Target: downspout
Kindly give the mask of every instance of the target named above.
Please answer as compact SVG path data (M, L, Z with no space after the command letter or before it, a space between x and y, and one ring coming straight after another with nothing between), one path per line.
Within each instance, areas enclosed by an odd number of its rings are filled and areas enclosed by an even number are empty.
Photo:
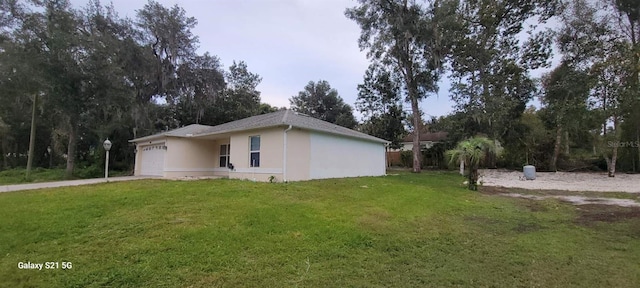
M287 132L291 130L292 129L292 125L291 126L290 124L288 128L284 130L284 134L283 157L283 170L282 168L283 174L283 182L287 182Z

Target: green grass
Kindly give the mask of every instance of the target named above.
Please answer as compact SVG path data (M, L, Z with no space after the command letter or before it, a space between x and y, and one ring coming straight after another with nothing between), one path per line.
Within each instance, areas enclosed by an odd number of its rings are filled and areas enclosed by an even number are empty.
M0 171L0 185L20 184L29 183L44 182L68 180L88 178L96 178L103 177L103 170L97 171L92 167L84 169L76 169L74 175L71 179L65 179L65 169L48 169L37 167L32 170L29 179L26 178L26 168L15 168L13 169ZM110 171L109 175L114 177L127 175L129 172L115 171Z
M283 184L256 183L232 180L177 181L147 180L0 194L0 287L640 287L640 222L638 210L613 209L601 215L624 215L615 219L590 217L600 212L598 206L577 208L551 200L536 202L466 191L460 184L464 180L455 174L431 172L417 175L405 173L395 176L314 181ZM20 262L73 262L72 270L19 270L16 264Z

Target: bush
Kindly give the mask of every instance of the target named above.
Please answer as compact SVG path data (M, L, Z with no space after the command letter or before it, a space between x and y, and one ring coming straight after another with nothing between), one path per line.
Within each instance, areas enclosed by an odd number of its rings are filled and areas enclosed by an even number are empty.
M104 176L104 169L103 167L99 167L96 165L92 165L84 168L79 168L75 169L74 175L79 178L85 179L94 178L99 178Z
M412 167L413 165L413 155L412 151L401 151L400 155L401 165L404 167Z

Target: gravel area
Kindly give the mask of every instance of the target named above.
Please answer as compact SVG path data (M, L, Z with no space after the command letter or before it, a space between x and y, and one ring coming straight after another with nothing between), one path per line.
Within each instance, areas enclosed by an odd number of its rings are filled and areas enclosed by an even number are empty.
M613 177L608 177L606 173L563 172L536 172L536 180L523 180L523 172L487 169L480 171L480 180L482 185L529 189L538 190L556 190L579 191L616 192L640 193L640 174L626 174L620 173Z

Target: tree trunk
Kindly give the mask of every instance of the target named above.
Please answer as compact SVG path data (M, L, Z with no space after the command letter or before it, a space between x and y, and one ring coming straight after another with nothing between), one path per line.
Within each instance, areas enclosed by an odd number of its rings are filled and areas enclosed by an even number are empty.
M639 167L640 165L640 125L637 130L636 137L636 144L635 142L637 149L637 157L638 155L637 161ZM634 166L634 172L638 172L640 169L636 169Z
M569 135L569 134L567 130L565 130L564 134L564 138L565 154L568 155L570 154Z
M612 156L610 161L607 161L608 166L608 176L611 177L615 177L616 167L617 155L618 149L618 145L614 145L612 153Z
M557 161L559 157L561 144L562 136L562 127L559 123L557 126L556 134L556 138L554 146L554 150L551 161L550 165L550 169L553 171L557 171Z
M415 97L411 97L412 111L414 116L413 117L414 130L413 137L413 173L417 173L421 172L421 158L420 135L421 130L420 119L420 113L418 105L418 101Z
M67 160L65 176L66 179L70 179L73 174L75 162L76 147L77 129L77 125L72 121L69 132L69 139L67 153Z
M468 189L473 191L477 191L478 171L478 166L476 165L470 165L469 175L468 180Z
M614 115L613 118L613 130L614 138L613 142L614 144L612 150L612 155L610 159L609 158L605 156L605 159L607 163L608 172L608 176L611 177L615 177L617 157L618 151L618 147L620 144L620 132L618 126L618 117Z
M38 99L37 92L34 96L32 106L31 124L30 135L28 155L26 171L26 178L29 179L31 171L34 155L35 144L36 128L36 115L37 101Z
M385 146L385 156L386 166L387 168L391 166L390 164L389 155L389 147L387 146Z
M9 168L7 152L8 151L8 147L6 138L2 139L0 139L0 150L2 153L3 165L3 169L1 170L5 170Z

